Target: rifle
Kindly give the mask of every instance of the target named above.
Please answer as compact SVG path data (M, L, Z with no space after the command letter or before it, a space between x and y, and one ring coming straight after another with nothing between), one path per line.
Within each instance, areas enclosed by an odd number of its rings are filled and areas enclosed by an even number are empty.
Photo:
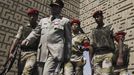
M12 43L11 47L9 51L8 58L4 65L3 64L4 69L3 70L0 74L1 75L6 75L8 73L12 66L16 58L17 52L18 52L19 44L18 46L19 42L19 39L17 38L13 41L13 45Z

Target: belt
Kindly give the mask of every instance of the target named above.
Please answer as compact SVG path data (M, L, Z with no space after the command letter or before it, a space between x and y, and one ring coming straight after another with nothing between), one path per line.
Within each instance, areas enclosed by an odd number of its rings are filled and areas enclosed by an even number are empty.
M34 49L21 49L21 51L25 52L32 51L38 51Z
M96 51L95 54L103 54L112 53L112 51Z
M95 54L102 54L113 53L113 50L107 49L97 49L96 51L95 49Z

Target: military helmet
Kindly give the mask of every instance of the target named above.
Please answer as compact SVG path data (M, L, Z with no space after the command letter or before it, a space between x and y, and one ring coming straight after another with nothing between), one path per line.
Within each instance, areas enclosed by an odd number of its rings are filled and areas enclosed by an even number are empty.
M53 5L57 5L63 8L64 6L64 4L62 0L51 0L50 6L52 7Z
M30 15L38 15L39 13L40 12L36 9L34 8L30 8L27 10L27 14Z
M78 23L76 24L80 25L80 20L78 19L72 19L71 24L72 26L73 24L74 23Z
M100 10L96 11L93 15L93 18L97 17L98 15L103 16L103 12Z

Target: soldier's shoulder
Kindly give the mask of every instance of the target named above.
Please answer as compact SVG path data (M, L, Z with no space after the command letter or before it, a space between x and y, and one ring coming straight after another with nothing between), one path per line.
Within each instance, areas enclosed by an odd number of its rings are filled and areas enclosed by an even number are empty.
M110 25L107 26L103 27L110 30L111 30L114 28Z
M48 19L48 17L47 17L40 19L40 21L43 21Z
M91 34L95 32L97 29L98 28L92 28L90 31Z
M68 18L64 17L61 18L66 22L70 22L70 20Z
M82 33L80 33L79 36L86 36L86 34Z
M26 24L28 25L23 26L23 30L27 30L32 29L30 25L31 24Z
M81 38L86 38L87 36L88 35L82 33L77 36Z
M23 26L23 27L22 31L23 35L31 32L32 30L32 28L28 26Z

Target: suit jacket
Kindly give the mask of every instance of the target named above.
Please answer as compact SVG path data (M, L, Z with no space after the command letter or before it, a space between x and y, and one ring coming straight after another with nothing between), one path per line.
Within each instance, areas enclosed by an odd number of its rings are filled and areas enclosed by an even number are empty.
M49 53L52 54L53 58L59 61L63 61L63 58L65 58L69 59L71 50L71 42L72 38L71 31L71 27L69 19L62 17L63 18L54 19L52 22L51 19L53 17L46 17L48 18L44 18L40 20L39 24L30 34L26 39L27 39L33 42L34 41L38 39L39 39L39 35L40 37L40 42L38 48L37 57L37 61L41 62L45 62L47 58Z

